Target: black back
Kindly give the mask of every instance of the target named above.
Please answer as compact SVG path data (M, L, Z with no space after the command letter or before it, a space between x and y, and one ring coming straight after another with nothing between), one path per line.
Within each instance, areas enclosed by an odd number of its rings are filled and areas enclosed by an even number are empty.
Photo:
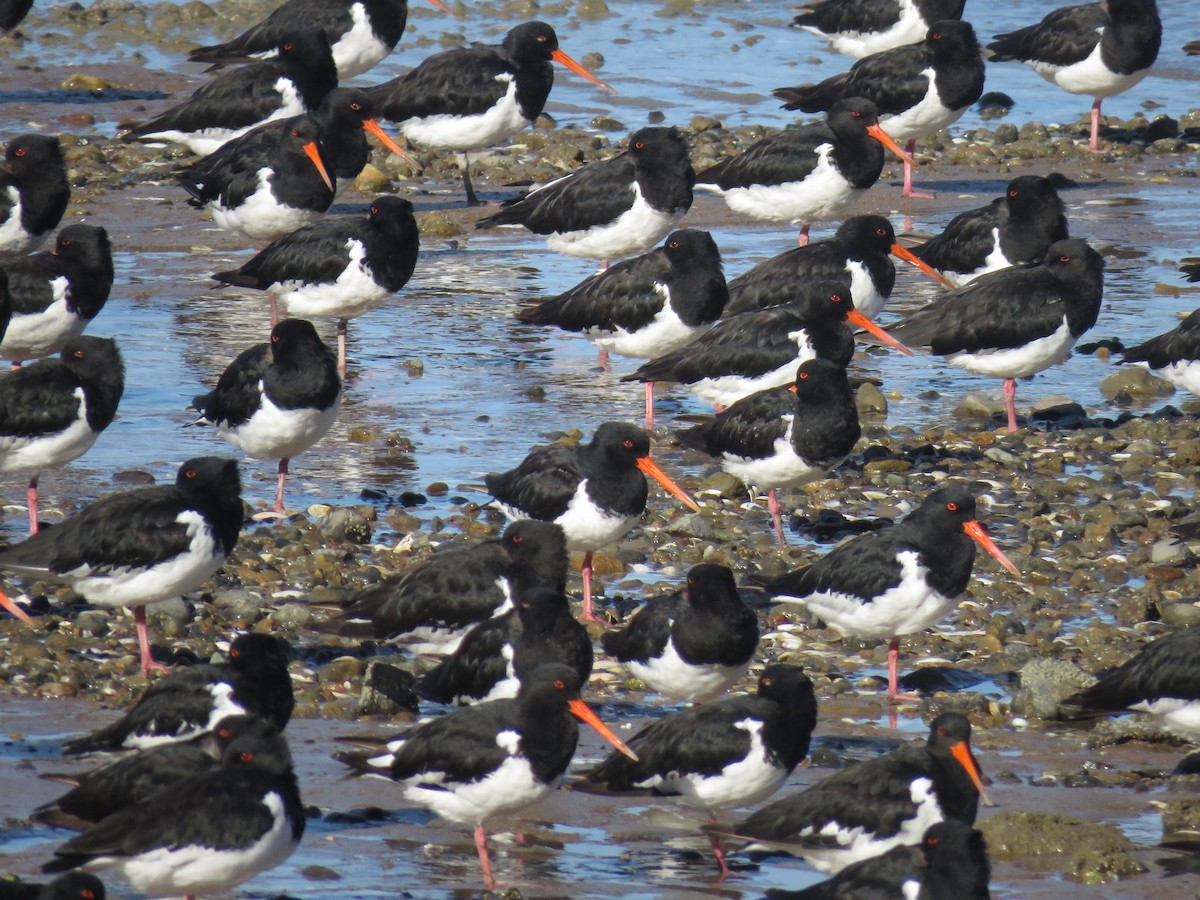
M67 279L66 303L68 310L80 318L90 320L100 312L108 298L114 277L111 245L105 228L89 225L69 225L58 232L54 251L39 253L4 264L14 315L41 314L54 300L53 284L59 277Z
M53 435L63 431L77 420L81 404L76 395L77 390L83 393L87 425L94 432L101 432L113 421L123 392L124 370L122 358L113 339L85 336L69 340L58 358L40 360L0 376L0 435L33 438Z
M1152 369L1161 369L1177 362L1185 362L1200 359L1200 309L1191 313L1174 329L1124 351L1122 360L1127 363L1147 362Z
M1108 0L1104 3L1094 3L1059 8L1049 13L1037 24L999 35L988 46L996 60L1042 61L1061 66L1071 65L1087 58L1099 42L1101 46L1101 60L1108 69L1119 74L1131 74L1150 67L1156 60L1161 44L1162 28L1155 0Z
M1140 702L1152 702L1159 699L1200 700L1200 680L1197 663L1200 658L1200 629L1185 628L1156 639L1123 664L1100 679L1096 684L1062 701L1061 707L1081 716L1110 714L1123 711Z
M810 26L830 35L845 32L855 33L884 31L898 23L900 18L900 3L896 0L816 0L803 6L801 12L793 20L793 26ZM915 0L925 22L961 18L965 5L965 0Z

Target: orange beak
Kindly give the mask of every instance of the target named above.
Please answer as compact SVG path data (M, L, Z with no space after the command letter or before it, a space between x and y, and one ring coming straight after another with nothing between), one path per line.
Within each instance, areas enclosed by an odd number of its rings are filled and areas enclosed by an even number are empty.
M950 289L955 287L952 283L909 250L898 243L894 243L890 249L894 255L913 265L932 278L938 281Z
M865 330L881 341L907 355L913 355L913 351L902 344L880 327L875 324L858 310L851 310L846 319L853 324Z
M1020 577L1019 570L991 540L977 521L971 520L963 524L963 531L981 546L1007 570L1015 576Z
M36 627L35 623L29 615L4 594L0 592L0 606L11 613L14 616L26 624L32 627Z
M461 18L460 14L447 6L440 0L427 0L431 5L439 9L456 17Z
M324 182L331 192L335 191L334 185L329 175L321 158L318 146L315 141L311 141L303 147L305 153L316 167Z
M618 737L608 727L586 704L582 699L576 698L568 702L570 712L579 719L589 725L616 749L636 762L639 758L634 751Z
M612 93L616 93L615 89L605 83L564 52L561 50L556 50L551 53L551 58L555 61L563 65L573 72L598 86L604 90Z
M365 119L362 124L363 129L374 136L389 150L409 163L418 173L424 168L391 138L379 125L374 119Z
M659 466L648 457L637 458L637 466L643 473L652 477L662 485L667 491L678 499L687 507L694 512L698 512L700 508L696 502L684 491L673 482Z
M889 136L885 132L880 125L876 124L870 126L866 129L868 134L886 147L907 164L915 168L915 163L911 157Z
M988 797L982 782L980 771L966 742L959 742L950 748L952 754L956 760L965 770L978 790L984 806L992 807L996 805Z

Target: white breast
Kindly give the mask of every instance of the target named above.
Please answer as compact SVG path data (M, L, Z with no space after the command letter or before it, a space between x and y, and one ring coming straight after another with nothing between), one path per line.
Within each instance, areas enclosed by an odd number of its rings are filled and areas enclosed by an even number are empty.
M1042 78L1055 83L1066 92L1101 98L1113 96L1128 90L1140 82L1146 76L1148 69L1126 75L1114 73L1103 62L1101 56L1101 46L1098 42L1091 54L1082 61L1066 66L1059 66L1041 61L1032 61L1028 63Z
M959 119L965 112L969 105L957 110L949 110L943 104L936 87L934 69L930 68L921 73L927 80L927 90L925 96L915 105L909 109L894 115L881 116L880 123L888 135L899 143L937 133Z
M723 694L745 674L750 660L740 666L698 665L688 663L680 657L671 637L660 657L646 662L631 660L624 663L630 672L647 684L654 691L674 698L696 702L705 702Z
M831 467L806 460L797 454L791 444L794 416L788 414L782 418L786 425L785 433L774 441L771 454L761 458L738 456L727 452L723 453L722 468L744 482L762 488L775 488L801 485L827 477Z
M291 410L279 409L263 392L260 407L248 421L238 426L231 426L227 423L218 423L217 427L222 437L252 457L264 459L289 459L309 448L328 432L335 421L340 408L341 395L325 410L306 408Z
M682 800L689 805L712 813L718 810L754 805L775 793L782 785L788 774L783 768L770 762L762 737L762 721L753 719L746 719L732 726L748 733L750 737L750 748L745 757L724 767L720 774L708 776L696 774L681 775L669 772L661 781L663 789L680 793Z
M593 342L604 349L623 356L638 358L654 358L674 351L689 344L710 327L708 324L696 327L685 325L671 306L669 290L665 286L657 285L656 289L663 299L662 307L651 322L632 333L619 326L614 332L591 328L587 334Z
M377 38L372 29L363 4L355 2L350 9L352 27L339 38L331 47L333 58L337 69L339 80L345 80L367 71L387 56L391 48Z
M615 515L599 509L586 494L587 479L583 479L578 486L566 510L554 520L566 533L569 550L591 552L615 543L626 535L641 515L627 516Z
M82 334L87 324L67 308L68 281L65 276L60 276L51 283L52 301L43 311L27 314L14 314L0 346L0 358L20 361L47 356L58 353L66 342Z
M236 207L225 207L217 199L206 204L212 215L214 221L221 229L236 231L255 241L273 241L321 217L321 211L289 207L279 202L272 192L270 178L272 173L270 167L264 167L257 172L259 184L255 191Z
M756 185L722 190L714 185L697 185L697 188L721 193L730 209L756 218L800 224L840 218L858 193L834 166L831 158L832 144L823 144L816 149L819 159L813 170L802 180L773 185Z
M95 442L98 436L88 425L86 419L86 400L82 388L77 388L74 393L79 405L76 419L62 432L40 436L0 436L0 471L36 473L63 465L83 455Z
M1200 360L1182 360L1168 364L1165 368L1152 370L1158 375L1174 385L1200 397ZM1149 364L1145 362L1140 362L1135 364L1149 369Z
M405 136L417 144L433 148L463 152L494 146L531 124L522 113L516 98L516 83L511 74L496 75L497 82L507 82L507 90L504 96L484 113L473 115L439 114L405 120L398 125Z
M612 222L577 231L551 234L546 237L547 247L553 251L573 256L607 260L617 259L642 252L661 241L678 224L684 212L659 212L643 199L640 187L635 182L631 187L634 197L632 206Z
M1051 366L1063 363L1069 356L1077 338L1071 334L1064 317L1063 323L1051 334L1033 341L1023 346L1009 349L983 350L972 353L957 353L948 355L945 359L955 365L979 374L1005 378L1027 378Z
M350 239L346 245L348 260L346 266L334 282L309 285L294 281L272 285L271 290L276 292L278 301L291 314L305 318L322 317L353 318L375 309L385 301L390 294L375 282L371 272L365 261L365 248L361 241Z

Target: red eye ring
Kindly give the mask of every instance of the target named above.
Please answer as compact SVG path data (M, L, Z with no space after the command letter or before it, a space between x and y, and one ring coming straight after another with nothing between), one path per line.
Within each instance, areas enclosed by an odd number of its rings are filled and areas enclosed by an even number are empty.
M1015 190L1010 190L1008 194L1009 196L1014 198L1018 195L1018 191L1014 189Z
M858 118L856 117L861 117L863 115L862 111L858 110L854 110L850 112L852 116Z
M947 510L954 512L958 510L958 504L954 502L948 502L946 505Z
M513 543L519 543L523 542L524 538L522 535L513 535L511 539Z
M628 440L623 441L623 447L631 449L634 445L632 440Z
M558 689L565 689L566 685L562 680L556 680L553 682L553 686Z
M935 40L939 40L943 37L942 33L934 33L931 38Z
M188 469L184 474L184 477L190 479L197 477L197 471Z
M644 141L637 141L634 145L635 148L640 150L645 148L646 145Z
M27 152L24 147L15 149L15 155L19 157L25 156Z
M254 758L254 754L247 751L245 751L239 754L239 759L243 762L251 762Z
M798 380L805 380L809 378L810 373L806 372L798 373Z
M1064 255L1059 257L1059 262L1066 262L1071 261L1072 257L1068 255Z

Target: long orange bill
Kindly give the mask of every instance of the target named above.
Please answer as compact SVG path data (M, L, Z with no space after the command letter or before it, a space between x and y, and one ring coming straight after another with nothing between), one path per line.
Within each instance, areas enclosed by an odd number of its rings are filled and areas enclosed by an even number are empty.
M409 163L419 173L423 167L391 138L374 119L365 119L362 124L363 129L374 136L389 150Z
M582 77L603 89L611 93L616 93L616 90L601 80L572 58L561 50L554 50L551 55L552 60L556 61Z
M979 792L983 805L989 807L996 806L987 795L981 778L981 774L968 745L965 741L960 741L950 748L952 754L967 773Z
M892 254L913 265L932 278L938 281L947 287L953 288L956 286L909 250L898 243L895 243L890 247Z
M335 186L329 175L321 158L318 146L315 141L311 141L303 147L304 151L317 169L323 180L331 192L335 191Z
M913 355L913 351L902 344L856 309L852 311L846 316L849 322L865 330L881 341L907 355Z
M868 134L881 143L907 164L915 168L915 161L884 131L880 125L876 124L870 126L866 129Z
M35 623L32 618L9 598L0 591L0 606L17 618L28 625L36 627Z
M607 741L620 752L637 762L638 757L634 751L618 737L609 728L587 705L582 699L576 698L567 702L571 713L594 729Z
M637 466L643 473L652 477L662 485L667 491L678 499L687 507L694 512L698 512L700 508L696 502L684 491L674 483L659 466L648 457L642 457L637 460Z
M461 14L452 9L439 0L428 0L429 3L435 7L456 17L461 18Z
M977 542L981 546L1007 570L1015 576L1020 577L1019 571L1016 567L1007 557L992 541L977 521L972 520L964 523L963 528L964 532Z

